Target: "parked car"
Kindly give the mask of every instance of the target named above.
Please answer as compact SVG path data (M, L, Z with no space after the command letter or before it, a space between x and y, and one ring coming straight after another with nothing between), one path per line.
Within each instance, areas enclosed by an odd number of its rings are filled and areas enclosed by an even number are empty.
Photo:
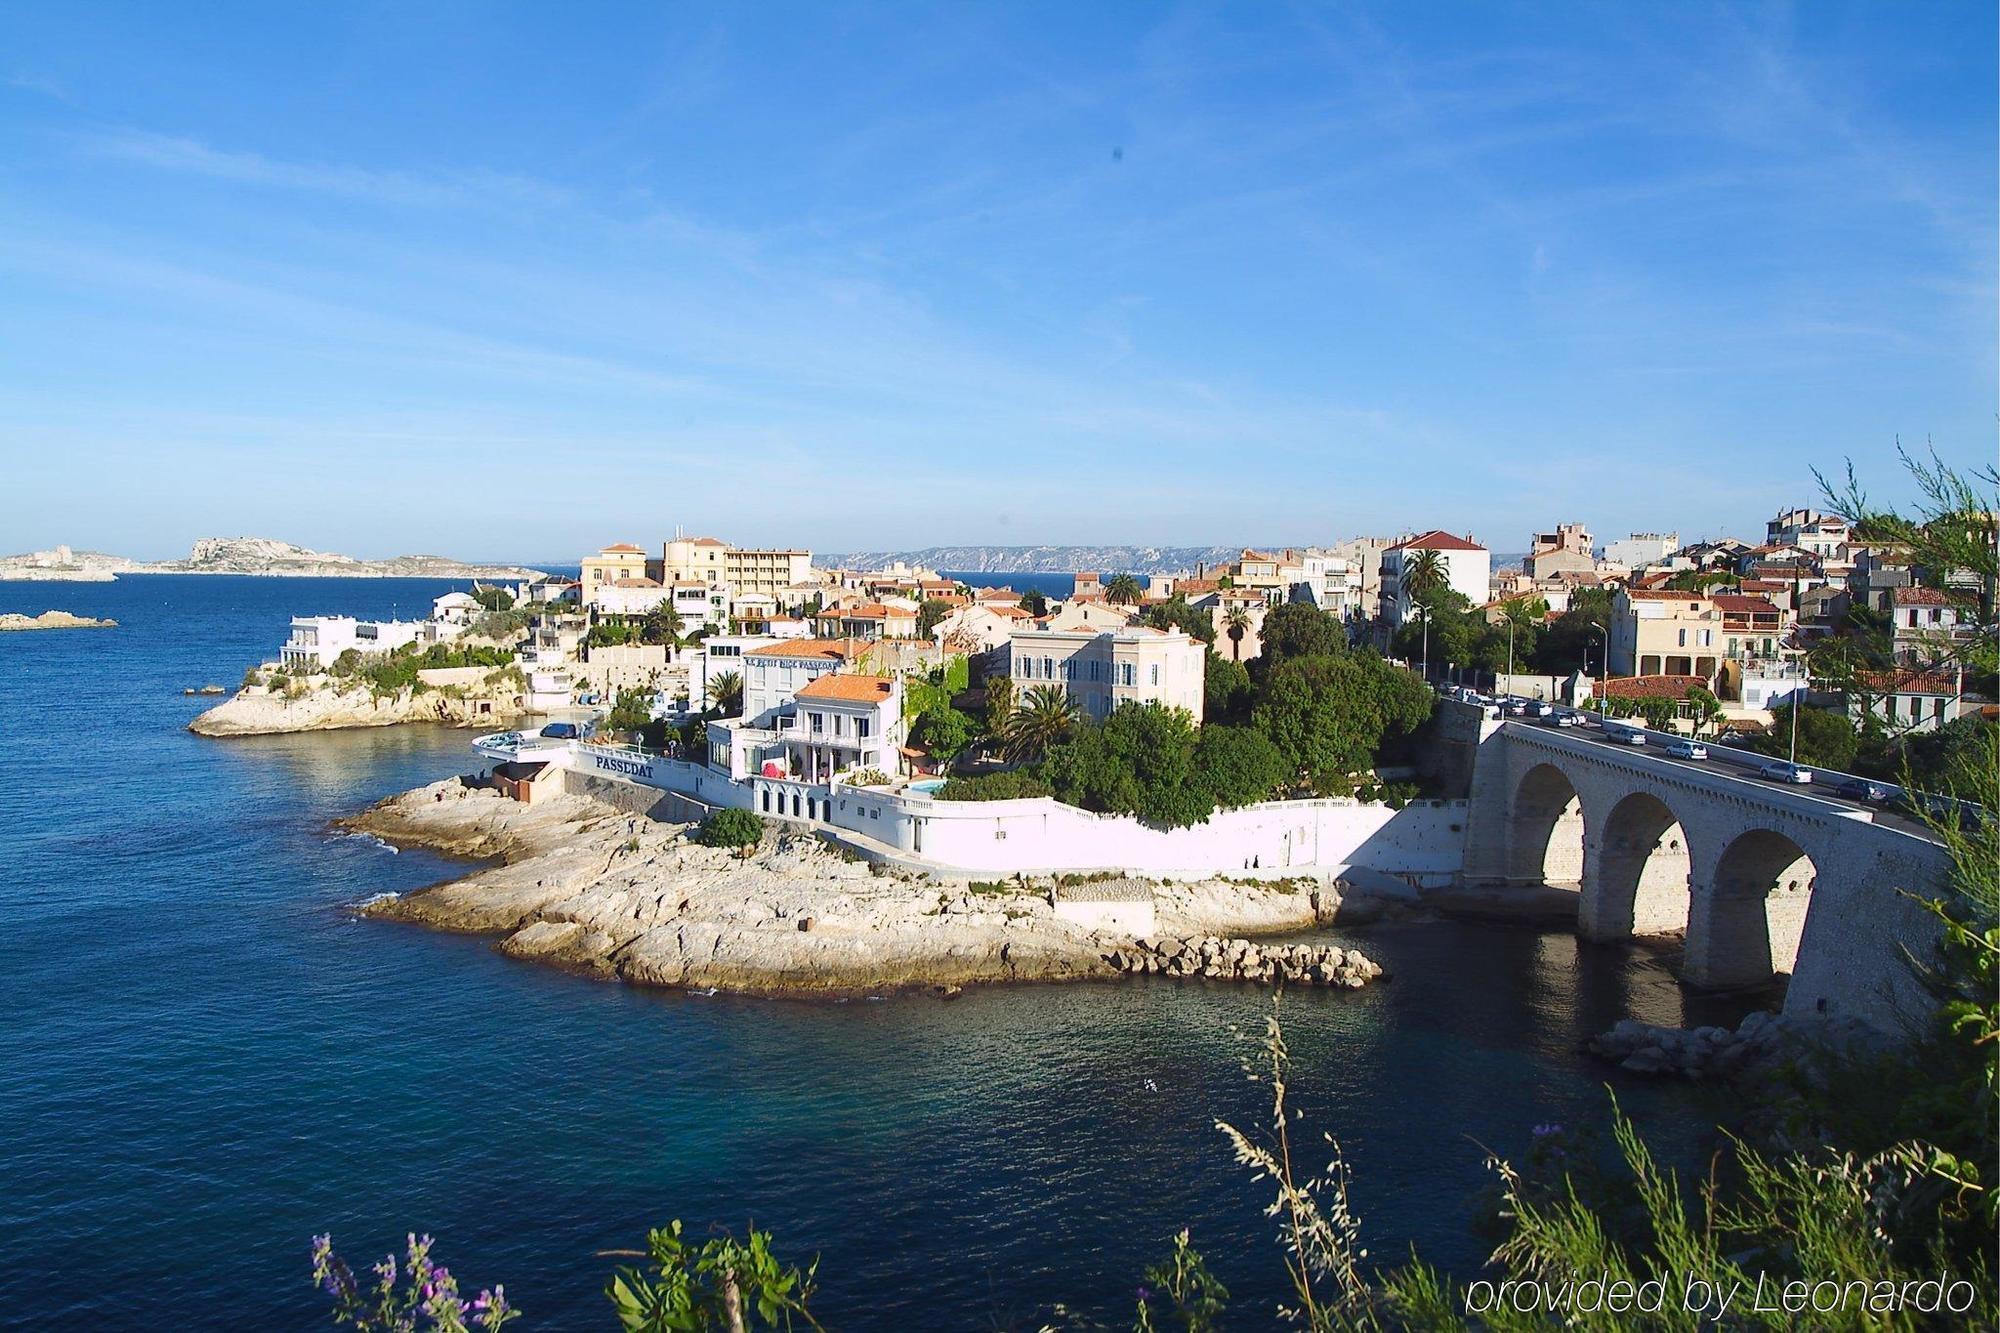
M1884 804L1890 800L1893 794L1892 789L1884 784L1861 778L1853 778L1839 784L1836 790L1839 795L1848 799L1871 804Z
M1559 712L1546 706L1539 716L1538 721L1541 725L1562 728L1574 728L1581 725L1578 715L1570 712Z
M1503 711L1507 716L1520 717L1529 715L1530 701L1509 698L1503 705Z
M544 726L538 734L543 737L553 739L580 739L582 734L577 724L569 722L553 722Z
M1633 745L1644 745L1648 740L1643 730L1627 725L1607 722L1602 725L1605 738L1621 743Z
M1527 701L1524 707L1524 716L1539 718L1549 715L1553 712L1552 706L1541 700Z
M1811 769L1782 760L1776 760L1761 766L1758 770L1759 776L1772 781L1793 785L1806 785L1813 781Z
M1660 743L1661 752L1672 757L1690 760L1703 761L1708 758L1708 751L1706 746L1698 742L1680 738L1671 738Z

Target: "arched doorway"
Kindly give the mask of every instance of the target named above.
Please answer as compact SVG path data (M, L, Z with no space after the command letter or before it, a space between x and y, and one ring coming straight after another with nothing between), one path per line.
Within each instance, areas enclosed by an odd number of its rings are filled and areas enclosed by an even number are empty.
M1715 989L1762 985L1777 973L1790 973L1796 960L1817 868L1794 840L1771 829L1754 829L1739 836L1725 848L1690 925L1686 974L1691 983Z
M1539 764L1525 775L1515 793L1509 819L1507 882L1514 884L1548 884L1574 888L1582 881L1584 860L1584 823L1579 797L1567 776L1553 765Z
M1621 799L1606 818L1597 844L1596 861L1582 906L1581 927L1590 938L1604 940L1683 933L1689 927L1691 865L1685 832L1671 809L1655 795L1638 791Z

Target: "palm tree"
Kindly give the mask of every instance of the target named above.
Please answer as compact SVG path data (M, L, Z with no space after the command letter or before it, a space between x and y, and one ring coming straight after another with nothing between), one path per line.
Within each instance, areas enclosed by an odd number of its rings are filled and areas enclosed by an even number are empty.
M1140 601L1142 597L1142 590L1136 578L1129 573L1121 573L1114 577L1106 587L1106 594L1109 601L1118 604L1131 604Z
M706 697L726 716L732 716L740 709L743 693L743 682L740 674L732 671L719 673L709 681Z
M1448 569L1440 552L1430 549L1424 549L1415 553L1404 566L1401 578L1405 598L1412 600L1448 583Z
M1021 762L1045 755L1048 750L1068 737L1079 719L1076 709L1061 686L1045 685L1028 690L1022 701L1009 716L1002 733L1003 753L1010 762Z
M1222 618L1222 626L1232 644L1232 661L1240 661L1240 643L1251 627L1251 619L1247 609L1240 605L1230 606Z
M641 630L642 642L649 644L677 644L683 625L682 617L669 599L662 599L643 619Z

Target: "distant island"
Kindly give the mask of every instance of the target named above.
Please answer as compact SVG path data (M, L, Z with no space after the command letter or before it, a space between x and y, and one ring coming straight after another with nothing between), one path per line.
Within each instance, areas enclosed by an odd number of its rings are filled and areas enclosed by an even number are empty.
M61 546L46 550L0 557L0 581L107 581L123 574L218 574L307 577L384 577L483 579L525 579L546 577L544 572L520 566L473 564L441 556L416 554L371 561L336 553L322 552L272 539L255 537L227 538L204 537L196 541L185 559L153 562Z
M22 631L85 628L116 628L118 623L114 620L80 617L64 611L52 609L33 617L20 613L0 613L0 631Z
M821 567L877 569L898 563L943 571L990 573L1070 573L1078 570L1151 574L1192 571L1201 566L1216 566L1240 559L1244 546L1042 546L944 546L905 551L856 552L818 555L813 563Z

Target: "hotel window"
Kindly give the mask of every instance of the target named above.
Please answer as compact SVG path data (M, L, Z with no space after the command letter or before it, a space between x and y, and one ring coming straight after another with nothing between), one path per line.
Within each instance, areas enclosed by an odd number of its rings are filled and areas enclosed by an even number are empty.
M1062 678L1066 681L1071 681L1075 679L1075 662L1073 658L1065 658L1062 663Z
M1135 664L1127 662L1120 664L1120 684L1129 687L1136 683L1136 675Z
M1101 664L1098 660L1094 659L1089 662L1089 680L1093 682L1097 682L1101 680Z
M869 718L864 717L856 720L856 736L861 739L868 739L871 733L871 722Z
M844 734L844 715L836 714L833 717L833 733L836 737Z
M1159 664L1155 663L1150 666L1150 685L1157 687L1160 683L1160 668Z
M1682 628L1677 631L1677 646L1687 646L1688 640L1686 628Z
M817 712L809 713L811 734L822 734L823 728L823 715Z
M1052 680L1054 677L1054 666L1053 659L1046 656L1042 658L1042 678L1046 680Z

